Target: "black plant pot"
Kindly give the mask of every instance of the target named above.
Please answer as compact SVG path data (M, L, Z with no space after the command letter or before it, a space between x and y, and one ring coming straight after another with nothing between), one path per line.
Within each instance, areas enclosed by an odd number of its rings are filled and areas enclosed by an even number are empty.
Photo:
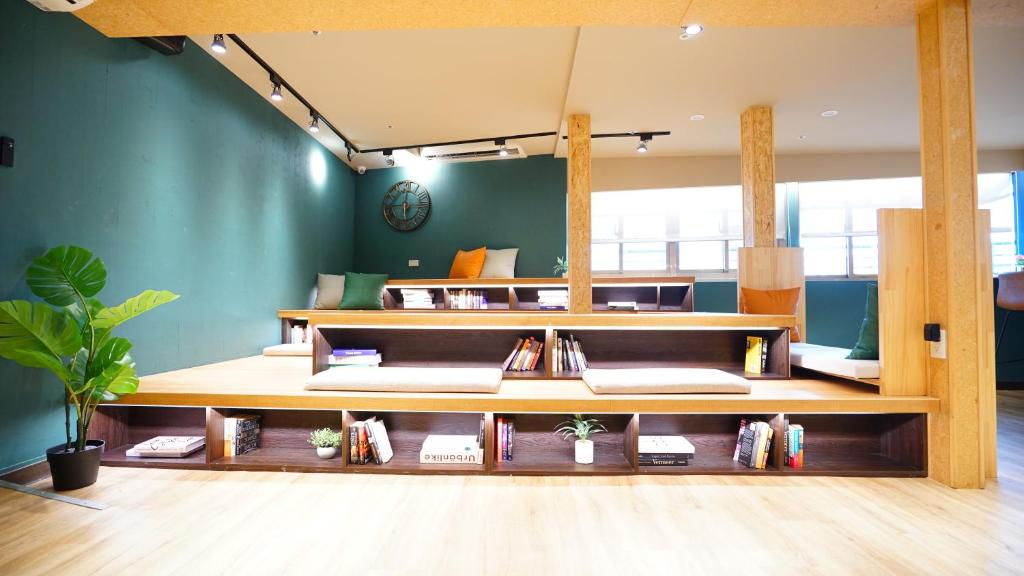
M73 449L65 452L66 444L61 444L48 449L46 454L50 469L53 487L57 491L71 490L88 486L96 482L99 469L101 456L104 450L105 442L101 440L88 440L84 451L78 452Z

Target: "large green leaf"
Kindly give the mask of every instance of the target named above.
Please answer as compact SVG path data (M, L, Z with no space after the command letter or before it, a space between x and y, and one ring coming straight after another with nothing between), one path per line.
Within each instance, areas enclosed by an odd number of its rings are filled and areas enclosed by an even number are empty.
M146 290L136 296L129 298L119 306L101 309L94 317L93 326L97 328L109 330L132 318L140 315L159 306L177 299L178 295L166 290L155 291L151 290Z
M81 346L81 337L77 326L61 311L57 311L41 303L32 303L25 301L0 302L0 357L7 358L25 366L49 369L65 381L69 381L71 376L68 370L63 363L63 357L74 354Z
M102 372L115 363L125 363L128 352L132 348L132 344L125 338L112 338L104 343L94 354L92 361L85 376L85 380L91 379Z
M86 387L93 399L98 400L110 401L121 395L135 393L138 387L139 380L135 370L135 365L129 356L125 356L124 361L113 363L100 373L87 381Z
M78 246L58 246L35 259L27 271L26 281L33 293L52 305L61 307L71 305L77 301L79 294L83 297L93 297L104 287L108 273L101 259L93 257L92 253Z

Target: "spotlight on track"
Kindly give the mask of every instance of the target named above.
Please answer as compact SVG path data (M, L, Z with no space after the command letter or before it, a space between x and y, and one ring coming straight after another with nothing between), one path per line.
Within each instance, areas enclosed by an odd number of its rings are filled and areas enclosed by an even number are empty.
M215 34L212 41L211 46L212 51L218 54L224 54L228 51L225 43L223 34Z
M648 146L651 141L653 137L651 134L640 134L640 141L635 150L639 153L644 153L648 152Z
M309 132L316 134L320 131L319 124L319 117L316 113L311 111L311 120L308 128Z
M282 88L281 83L276 77L272 77L271 79L273 86L272 91L270 97L272 101L279 102L283 100Z
M506 144L506 139L502 138L495 140L495 145L499 146L499 151L498 153L500 157L507 157L509 154Z
M383 153L384 159L386 166L391 167L395 167L395 162L394 158L393 151L389 149L386 149L382 151Z

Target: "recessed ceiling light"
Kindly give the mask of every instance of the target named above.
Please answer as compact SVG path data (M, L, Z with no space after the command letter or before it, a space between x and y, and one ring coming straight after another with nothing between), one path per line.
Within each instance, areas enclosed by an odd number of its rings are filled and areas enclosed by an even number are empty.
M840 113L836 110L826 110L822 112L821 111L821 116L826 118L833 117L837 116Z
M689 120L694 121L701 121L705 119L705 116L702 114L697 114L690 116Z
M319 30L314 30L313 29L312 34L314 37L319 37L321 33Z
M703 26L694 22L683 27L679 37L684 40L688 39L700 34L703 30Z
M798 138L801 142L803 142L807 141L807 136L805 135L799 135Z

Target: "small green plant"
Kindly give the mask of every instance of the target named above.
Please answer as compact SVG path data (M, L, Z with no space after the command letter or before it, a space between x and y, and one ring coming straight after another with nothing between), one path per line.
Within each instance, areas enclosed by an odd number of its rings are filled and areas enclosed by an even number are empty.
M1024 271L1024 254L1020 254L1022 255L1016 255L1016 267L1020 270Z
M562 434L563 438L567 440L574 436L580 440L588 440L591 435L601 432L607 432L606 428L596 418L586 418L581 414L575 414L572 419L560 423L554 432Z
M310 437L307 442L314 447L319 448L336 448L340 446L342 440L342 436L340 432L336 432L329 428L315 429L310 433Z
M553 268L553 272L555 276L560 276L563 274L568 272L569 268L568 259L561 257L556 257L556 263Z

